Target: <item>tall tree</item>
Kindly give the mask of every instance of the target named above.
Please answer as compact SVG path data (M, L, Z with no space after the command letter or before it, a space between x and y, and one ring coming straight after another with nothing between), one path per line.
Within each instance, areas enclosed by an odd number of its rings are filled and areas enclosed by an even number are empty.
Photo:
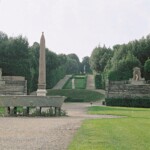
M87 57L84 57L81 63L81 68L80 69L82 73L86 72L87 73L92 73L92 71L90 67L90 57L86 56Z
M92 53L90 59L90 65L92 70L99 73L99 72L103 72L104 69L106 65L108 60L111 58L113 53L111 49L110 48L106 48L105 45L103 47L99 47L101 46L95 48Z

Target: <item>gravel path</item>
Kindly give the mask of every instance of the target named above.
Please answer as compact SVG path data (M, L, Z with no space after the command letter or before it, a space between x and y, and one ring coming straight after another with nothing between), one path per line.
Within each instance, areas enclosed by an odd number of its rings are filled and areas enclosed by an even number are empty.
M65 109L68 113L69 117L55 117L57 118L50 117L52 118L37 117L31 118L33 117L0 117L0 150L66 150L68 145L72 139L74 134L80 126L83 120L87 118L111 118L115 116L101 115L103 116L95 115L87 115L86 112L86 107L91 105L88 103L78 103L70 104L68 103L63 105L63 109Z

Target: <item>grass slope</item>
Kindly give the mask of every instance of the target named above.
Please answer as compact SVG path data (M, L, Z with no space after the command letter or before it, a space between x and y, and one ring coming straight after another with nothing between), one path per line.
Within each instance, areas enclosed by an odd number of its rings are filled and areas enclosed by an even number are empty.
M75 83L75 89L85 89L86 87L87 78L84 74L84 76L82 75L78 76L80 75L76 75L75 77L74 75ZM63 89L72 89L72 78L68 80L64 86Z
M85 102L96 101L101 99L105 96L100 93L95 91L94 91L79 89L72 90L68 89L56 90L50 90L52 89L48 90L47 96L48 95L52 96L55 95L65 96L67 97L67 101L72 102Z
M150 150L150 134L149 130L150 124L150 109L132 108L100 107L91 107L88 111L92 114L107 114L118 115L127 116L129 117L114 119L104 119L86 120L75 136L74 139L69 147L69 150L122 150Z

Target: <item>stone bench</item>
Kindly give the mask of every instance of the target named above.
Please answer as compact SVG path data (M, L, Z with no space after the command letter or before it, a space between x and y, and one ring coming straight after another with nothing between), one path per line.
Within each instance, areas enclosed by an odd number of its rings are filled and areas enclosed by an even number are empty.
M61 111L61 107L63 103L66 98L67 97L61 96L20 96L16 95L18 96L0 96L0 107L4 107L5 109L5 115L8 116L12 116L17 115L16 113L17 107L23 107L23 114L24 116L29 115L29 108L31 107L35 107L37 109L39 116L41 113L41 109L44 107L54 108L53 110L55 115L60 115Z

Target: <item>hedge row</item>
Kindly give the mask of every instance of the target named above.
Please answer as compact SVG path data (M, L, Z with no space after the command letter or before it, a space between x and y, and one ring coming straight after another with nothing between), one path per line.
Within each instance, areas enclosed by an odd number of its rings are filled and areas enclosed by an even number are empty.
M101 89L102 87L102 76L100 74L96 74L98 75L95 75L95 85L96 89Z
M105 99L107 107L108 106L117 106L132 107L139 107L150 108L150 98L142 98L144 99L138 98L130 99L128 98L124 99L118 98L109 98Z
M49 88L47 95L48 96L54 96L56 95L65 96L68 98L64 101L67 102L88 102L100 100L104 97L104 95L98 92L94 91L87 90L81 89L73 89L75 90L67 89L55 90L51 89L51 91Z

